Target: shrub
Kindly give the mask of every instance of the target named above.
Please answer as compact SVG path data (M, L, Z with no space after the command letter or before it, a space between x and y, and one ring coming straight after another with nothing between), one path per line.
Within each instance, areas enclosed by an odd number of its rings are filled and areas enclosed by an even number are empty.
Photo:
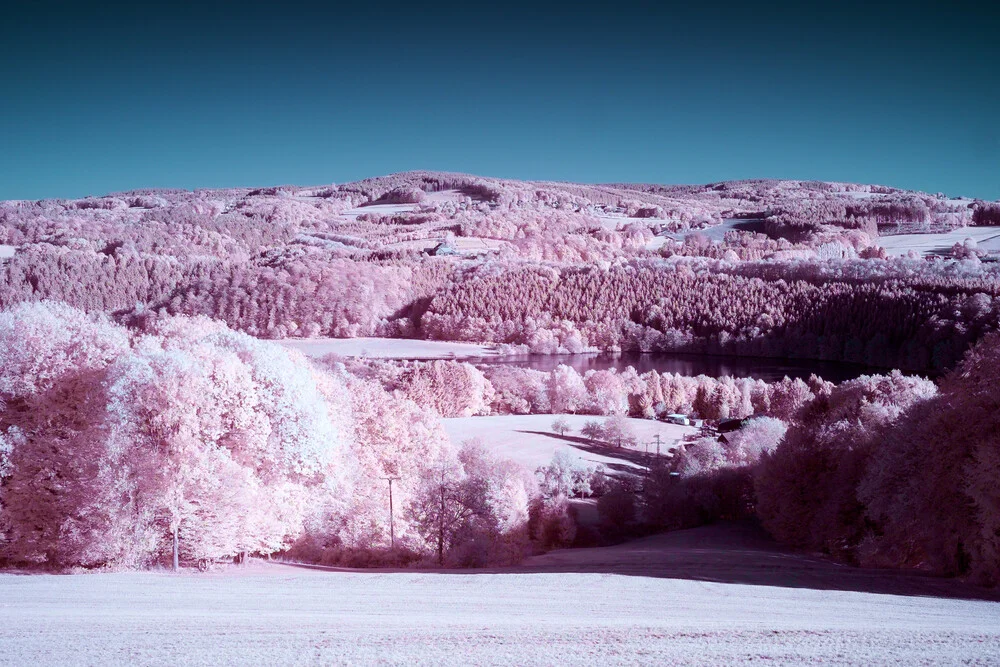
M609 489L597 500L597 507L600 531L603 536L613 541L622 539L635 533L638 528L639 506L635 482L629 478L619 478L610 484Z

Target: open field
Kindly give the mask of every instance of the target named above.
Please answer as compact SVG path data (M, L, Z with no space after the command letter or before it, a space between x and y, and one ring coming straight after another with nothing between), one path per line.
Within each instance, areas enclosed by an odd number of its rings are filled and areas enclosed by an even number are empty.
M870 592L872 577L817 559L781 552L745 528L722 526L675 533L608 548L555 552L505 572L438 572L326 571L262 563L212 574L127 573L76 575L0 576L0 664L105 664L666 664L997 664L1000 653L1000 602L961 598L964 589L933 579L926 590L912 584L908 596ZM650 565L645 577L635 568L637 553ZM778 585L756 585L770 576L786 579ZM886 574L903 583L920 577Z
M457 255L474 255L497 251L505 246L509 246L508 242L502 240L476 237L459 237L454 239L450 245ZM436 235L428 238L387 244L386 248L395 250L430 251L446 240L445 235Z
M557 450L566 449L576 454L589 463L602 463L612 468L635 468L643 465L648 445L650 454L656 451L655 436L659 433L661 440L661 451L664 455L687 434L694 433L696 429L652 420L626 418L641 443L637 448L617 448L589 442L580 435L580 430L587 421L603 422L605 418L588 415L515 415L480 417L448 418L442 420L445 429L454 444L476 438L495 455L516 461L530 470L549 463ZM561 437L552 431L551 424L559 417L566 419L572 430Z
M407 339L362 337L349 339L341 338L285 339L277 342L289 348L298 350L307 356L317 358L332 354L348 357L361 357L387 359L464 359L496 356L496 351L492 346L484 344Z
M1000 228L992 227L964 227L944 233L908 234L881 236L877 239L877 243L885 249L890 256L904 256L910 250L914 250L923 255L929 255L933 254L944 255L948 254L955 243L962 243L968 238L974 239L977 243L979 248L991 252L1000 251Z
M663 237L682 242L689 236L693 234L698 234L702 235L714 243L723 243L726 233L733 230L763 232L763 224L761 220L747 219L727 219L720 224L700 229L687 230L680 232L666 233Z
M348 209L342 212L340 217L348 219L354 219L363 214L370 214L389 215L403 213L410 213L416 210L418 204L409 203L404 204L376 204Z

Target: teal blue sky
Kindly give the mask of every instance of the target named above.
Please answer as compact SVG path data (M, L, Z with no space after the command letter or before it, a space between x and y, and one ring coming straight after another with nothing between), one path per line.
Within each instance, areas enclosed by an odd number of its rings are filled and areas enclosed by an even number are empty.
M411 169L435 169L516 178L603 182L699 183L752 176L866 182L993 199L1000 197L1000 20L984 3L951 3L932 8L836 3L821 8L802 4L703 3L699 9L621 2L591 8L586 5L377 5L362 9L288 2L260 6L205 4L187 9L149 4L39 4L6 12L0 66L0 199L85 196L142 187L209 187L340 182Z

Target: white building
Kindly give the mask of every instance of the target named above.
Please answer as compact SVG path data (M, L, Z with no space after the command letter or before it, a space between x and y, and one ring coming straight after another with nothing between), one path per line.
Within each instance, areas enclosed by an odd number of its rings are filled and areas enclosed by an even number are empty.
M675 413L669 414L664 417L664 420L670 423L686 426L690 426L690 419L686 415Z

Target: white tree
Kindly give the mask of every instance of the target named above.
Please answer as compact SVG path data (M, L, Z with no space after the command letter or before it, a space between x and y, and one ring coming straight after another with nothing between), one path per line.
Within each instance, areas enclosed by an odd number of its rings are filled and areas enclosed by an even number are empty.
M480 560L481 565L497 552L517 551L519 537L527 537L528 508L531 498L537 494L530 477L514 464L499 460L489 454L475 441L465 442L456 457L441 457L422 472L418 486L405 510L405 515L435 554L438 565L443 565L454 550L463 548L484 551L485 555Z
M587 400L587 390L582 377L575 369L566 365L560 365L551 372L549 379L549 395L552 413L575 413L583 408Z
M562 436L571 431L570 423L563 417L559 417L552 423L551 427L554 432L559 435Z
M552 460L547 466L539 467L536 472L543 495L548 498L560 496L573 497L586 497L592 494L591 480L596 471L595 467L587 465L580 457L572 454L564 449L559 449L554 455Z

